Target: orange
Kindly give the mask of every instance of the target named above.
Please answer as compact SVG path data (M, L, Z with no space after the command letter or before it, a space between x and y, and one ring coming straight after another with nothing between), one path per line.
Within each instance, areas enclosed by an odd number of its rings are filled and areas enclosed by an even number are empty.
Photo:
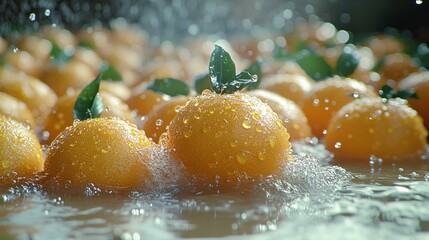
M52 45L50 41L34 35L27 35L29 36L24 36L20 38L18 44L18 48L23 51L25 51L31 54L38 61L40 61L44 63L48 61L51 53Z
M312 136L311 129L308 123L308 121L305 115L299 106L294 102L277 94L264 90L256 90L246 93L252 96L259 98L262 102L267 103L270 108L276 113L283 124L286 128L290 136L290 141L296 141L304 139Z
M7 64L11 65L12 67L18 71L21 71L29 75L37 77L41 74L42 68L43 66L41 62L40 62L30 54L27 52L18 50L17 52L11 51L5 52L7 53L3 56Z
M153 91L149 89L145 89L141 91L133 94L126 102L131 110L136 111L138 117L141 118L140 117L148 115L154 108L156 106L168 100L169 98L167 95L161 94Z
M171 122L164 138L160 140L170 149L173 159L183 163L188 173L200 181L212 183L233 183L224 185L225 188L230 188L246 178L255 178L279 174L290 157L290 145L288 132L272 109L255 97L240 93L218 95L205 91L202 95L191 97Z
M339 110L329 125L326 137L326 148L334 154L336 160L347 162L357 162L368 163L370 159L380 158L385 162L397 162L411 160L426 153L426 143L427 131L424 127L421 117L411 108L407 105L405 100L399 99L390 99L387 101L380 98L362 98L349 103Z
M82 89L92 81L96 78L96 73L87 65L81 62L77 61L70 61L66 63L58 65L52 65L45 71L40 79L53 89L55 93L59 96L65 95L67 93Z
M36 128L36 124L30 110L25 103L5 93L1 92L0 93L0 114L3 115L10 117L19 122L30 127L31 129L35 129Z
M380 75L389 80L399 81L406 77L412 73L419 71L419 66L415 63L413 59L407 55L403 53L397 53L388 55L384 58L384 62L380 70Z
M429 72L422 72L420 73L415 73L404 79L399 83L399 89L411 89L415 90L418 97L418 99L414 99L412 98L408 99L409 105L418 112L418 113L423 119L426 129L429 129Z
M55 27L47 25L46 24L41 31L42 37L56 43L59 47L63 48L67 48L73 47L77 45L77 40L73 33L65 29L59 27Z
M100 92L106 92L119 98L123 101L127 101L127 99L129 99L131 94L131 90L126 86L124 82L120 81L121 82L107 81L102 81L100 85Z
M152 139L156 144L159 140L161 134L165 133L168 126L173 119L176 115L181 106L185 104L188 98L183 96L178 96L168 101L158 104L154 108L146 118L143 122L141 129L143 129L148 137Z
M153 144L145 135L143 131L139 131L136 126L128 122L118 118L98 118L82 121L78 121L61 133L52 143L49 148L45 163L45 172L48 174L49 182L56 182L74 187L85 187L92 183L97 187L120 190L123 189L133 189L138 188L143 185L146 180L150 179L150 171L148 166L149 154L149 147Z
M26 104L30 110L37 124L41 124L50 112L57 99L57 97L53 91L46 84L35 78L22 73L9 73L5 75L5 79L0 79L0 91L8 94L20 100Z
M5 116L0 114L0 179L2 178L15 177L14 173L19 176L30 176L34 173L39 172L43 170L43 151L34 132L33 132L25 125Z
M73 111L75 103L79 93L76 93L72 95L65 95L59 98L52 111L47 118L44 124L43 134L42 138L42 142L46 144L50 144L65 128L72 125L74 120L73 115ZM134 120L128 106L116 97L108 93L100 93L103 104L104 109L100 117L119 117L124 118L133 123Z
M324 136L330 120L341 107L354 100L358 96L375 97L378 95L368 86L363 83L353 79L347 78L334 77L330 79L316 83L310 92L307 93L305 97L302 109L307 117L313 133L316 137L320 138ZM353 94L357 95L353 96Z
M289 74L280 74L272 75L264 79L261 83L260 88L276 93L295 102L299 105L302 105L306 94L310 91L315 82L307 77L303 75L295 74Z
M385 56L391 54L402 52L405 48L404 44L400 42L400 41L393 37L388 35L384 35L380 34L381 35L377 35L370 38L367 43L368 47L372 50L374 54L377 59L380 59Z

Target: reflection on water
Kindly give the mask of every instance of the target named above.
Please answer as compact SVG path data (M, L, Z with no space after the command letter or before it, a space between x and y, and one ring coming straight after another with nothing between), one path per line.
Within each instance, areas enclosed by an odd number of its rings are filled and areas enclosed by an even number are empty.
M429 235L429 201L428 162L423 162L418 166L373 166L369 165L336 167L326 162L322 164L313 157L303 155L307 153L326 154L317 150L320 146L313 144L311 148L295 146L295 151L304 157L299 157L285 169L285 175L282 179L267 178L255 183L238 193L216 194L197 194L188 189L168 188L158 189L147 192L133 192L126 195L117 194L73 195L47 192L35 184L30 182L10 189L2 190L0 210L0 239L64 239L68 238L115 239L166 239L212 237L223 237L227 239L362 239L427 239Z

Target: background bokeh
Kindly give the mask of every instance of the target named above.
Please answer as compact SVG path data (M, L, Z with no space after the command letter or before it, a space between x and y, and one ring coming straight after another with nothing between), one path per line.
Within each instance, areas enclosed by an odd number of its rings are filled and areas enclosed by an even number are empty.
M317 15L323 20L331 22L340 29L344 29L356 33L381 31L388 26L411 31L416 38L422 41L429 42L429 3L424 0L306 0L298 1L272 0L268 1L260 0L208 0L204 1L194 0L128 0L90 1L74 0L62 1L48 0L42 1L26 0L20 1L6 0L0 2L0 23L0 33L4 36L15 30L37 30L43 24L55 24L74 29L90 24L104 24L114 18L121 17L129 22L137 24L153 36L157 36L163 39L179 39L201 33L218 34L229 36L236 34L252 34L277 31L290 31L294 22L302 17L306 19L310 16Z

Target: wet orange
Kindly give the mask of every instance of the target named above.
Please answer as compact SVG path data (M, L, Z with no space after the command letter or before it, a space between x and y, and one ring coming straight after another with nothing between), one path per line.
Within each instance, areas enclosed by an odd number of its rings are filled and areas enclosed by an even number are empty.
M347 162L359 162L364 163L380 158L385 162L397 162L415 159L420 156L426 153L426 143L427 131L423 125L423 121L416 111L411 108L407 105L405 100L399 99L391 99L387 101L380 98L365 98L358 99L346 105L337 112L329 125L326 137L326 148L332 152L337 160Z
M28 127L6 116L0 114L0 177L3 178L15 177L14 173L19 176L30 176L34 173L39 172L43 170L43 152L35 133L31 131Z
M397 82L401 80L406 77L412 73L419 71L419 67L414 61L411 57L403 53L394 53L396 54L387 55L384 59L383 65L380 69L380 75L388 80L393 80Z
M310 92L308 92L304 100L303 108L302 109L307 117L312 130L313 134L319 138L323 137L326 130L331 119L340 108L349 102L354 101L356 97L360 96L373 97L377 96L373 89L363 83L353 79L347 78L334 77L330 79L316 83ZM357 95L354 98L353 94Z
M46 84L35 78L22 73L13 73L7 74L6 79L0 81L0 91L8 94L20 100L26 104L30 110L37 124L41 124L50 112L57 99L57 97L53 91Z
M161 135L167 131L167 127L176 115L181 106L185 105L188 98L183 96L178 96L167 101L159 104L154 107L153 111L148 114L141 127L145 132L147 136L157 143Z
M21 71L29 75L37 77L41 74L43 65L42 66L42 62L40 62L29 53L25 51L24 51L19 50L15 52L13 51L9 51L5 53L4 58L5 62L11 66L18 71Z
M153 91L149 89L145 89L141 91L133 94L126 102L131 110L136 111L138 118L148 115L156 106L168 100L170 98L166 95L164 95Z
M260 88L276 93L295 102L299 105L303 104L305 96L311 89L315 82L307 77L303 75L295 74L277 74L266 78L261 82Z
M85 187L92 183L98 187L118 190L125 189L133 189L144 186L144 182L150 178L150 171L148 166L149 152L149 147L153 144L145 135L143 131L139 131L136 126L122 119L116 118L97 118L78 122L75 123L60 134L52 143L49 148L45 163L45 172L48 174L49 182L56 182L74 187Z
M44 130L42 142L46 144L50 144L65 128L72 125L74 120L73 115L73 111L75 103L79 93L75 93L72 95L65 95L59 98L52 111L47 118L44 124ZM101 117L119 117L124 118L130 122L134 123L134 119L132 116L131 112L126 104L116 97L108 93L100 93L103 104L104 109L100 116Z
M405 47L403 43L400 42L400 41L393 37L388 35L384 35L380 34L381 35L374 36L369 39L367 43L368 47L372 50L374 54L377 59L380 59L385 56L391 54L398 53L403 51Z
M159 140L169 148L174 159L183 163L189 174L204 182L215 183L232 183L224 185L225 188L232 188L239 182L248 177L253 178L264 176L280 174L285 165L290 157L290 145L288 132L272 109L255 97L240 93L219 95L205 91L202 95L190 98L186 104L177 114L170 124L164 139Z
M422 72L420 73L413 74L406 78L402 80L399 84L399 89L412 89L416 91L418 99L408 99L409 105L418 112L418 113L423 119L426 129L429 129L429 72Z
M33 116L32 115L30 110L25 103L5 93L1 92L0 93L0 114L3 115L10 117L15 120L19 122L29 126L32 130L36 128L36 124Z
M294 102L277 94L264 90L257 90L246 93L252 96L259 98L263 102L268 104L271 108L278 116L281 121L286 128L290 136L290 141L296 141L304 139L312 136L311 129L308 123L308 121L305 115L299 106Z
M77 61L71 61L64 64L56 65L52 65L45 71L41 77L41 80L51 87L58 96L64 95L68 92L78 91L82 89L92 81L96 78L96 73L87 65L81 62Z

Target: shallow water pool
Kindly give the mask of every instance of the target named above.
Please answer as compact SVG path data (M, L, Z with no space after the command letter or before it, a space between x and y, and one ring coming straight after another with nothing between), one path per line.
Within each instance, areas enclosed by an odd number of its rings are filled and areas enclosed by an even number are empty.
M380 164L338 167L326 161L328 154L318 145L295 145L295 153L304 157L299 157L285 169L285 176L281 179L268 178L256 181L250 186L242 187L234 193L209 193L196 190L190 186L180 188L176 186L165 187L147 192L131 192L126 194L110 193L102 193L95 187L88 187L83 194L68 194L48 191L31 182L1 190L0 209L0 239L167 239L190 238L261 239L429 239L429 164L426 159L410 166ZM316 157L304 156L308 153L316 154Z

